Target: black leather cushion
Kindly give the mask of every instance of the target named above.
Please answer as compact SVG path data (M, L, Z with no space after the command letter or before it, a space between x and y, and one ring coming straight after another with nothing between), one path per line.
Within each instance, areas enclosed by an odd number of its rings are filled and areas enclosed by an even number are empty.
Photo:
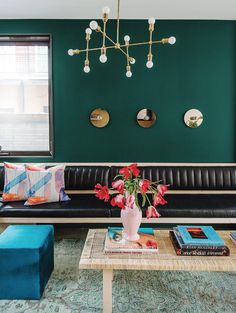
M2 191L4 187L4 175L5 171L4 170L4 166L0 166L0 190Z
M139 167L141 171L141 176L152 181L160 181L164 184L170 184L170 189L177 190L236 190L236 167L232 166L217 166L219 167L205 166L196 167L188 166L159 166L161 167L153 166L149 166L147 167ZM117 167L113 166L111 169L111 179L113 179L118 173L121 167Z
M166 194L165 199L169 202L163 206L157 206L158 211L162 217L216 217L214 218L220 217L231 218L236 217L236 195L218 195L214 194L210 195L176 194ZM112 208L111 213L112 217L116 217L120 216L120 208ZM143 208L143 217L145 212L146 208Z
M102 201L96 198L95 195L70 195L71 201L52 203L43 204L34 206L24 206L24 202L14 202L3 204L0 208L0 216L3 217L110 217L110 213L109 204Z
M99 183L103 185L109 185L110 183L110 167L104 166L67 166L65 170L65 188L68 190L93 190L96 184Z
M1 200L0 203L0 210L1 212L1 208L5 205L4 204Z

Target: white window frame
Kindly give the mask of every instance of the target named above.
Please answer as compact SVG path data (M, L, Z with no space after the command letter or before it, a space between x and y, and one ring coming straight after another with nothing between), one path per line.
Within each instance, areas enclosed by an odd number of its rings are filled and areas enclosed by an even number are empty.
M47 42L48 48L48 97L49 101L48 105L49 123L49 149L46 151L18 151L20 150L14 151L10 151L1 149L1 142L0 145L0 158L17 157L54 157L53 123L53 109L52 76L52 38L51 34L0 34L0 43L3 42L11 43L18 42Z

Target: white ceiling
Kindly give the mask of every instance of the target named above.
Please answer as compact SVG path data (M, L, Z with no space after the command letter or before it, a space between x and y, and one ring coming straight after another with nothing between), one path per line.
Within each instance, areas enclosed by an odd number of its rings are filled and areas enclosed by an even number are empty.
M236 0L121 0L121 18L128 19L145 19L151 16L161 19L221 19L236 20ZM95 18L97 19L101 17L101 8L106 5L110 7L111 11L110 17L115 18L117 0L0 0L0 19L90 19Z

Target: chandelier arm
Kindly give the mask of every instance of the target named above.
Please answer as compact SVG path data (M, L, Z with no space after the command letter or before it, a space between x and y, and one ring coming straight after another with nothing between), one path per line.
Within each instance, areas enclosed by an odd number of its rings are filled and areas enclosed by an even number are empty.
M90 34L86 34L86 63L90 62L89 61L89 57L88 59L89 53L89 48Z
M145 41L147 42L140 42L134 43L130 43L129 46L136 46L145 45L149 45L149 41ZM152 44L158 44L162 43L163 44L168 43L168 39L161 39L163 40L153 41L152 40ZM119 47L123 47L126 45L122 45ZM165 40L167 42L162 42Z
M105 48L105 43L106 35L105 37L106 33L106 22L104 19L103 24L103 32L102 36L103 34L103 39L102 48Z
M168 39L164 38L161 40L157 41L153 41L152 44L166 44L168 43ZM130 43L129 46L134 46L147 45L150 43L148 42L140 42L138 43ZM74 49L74 54L78 54L77 55L83 52L86 52L86 49L78 50L80 49ZM96 47L98 48L90 48L87 50L92 51L96 51L101 50L101 47ZM111 45L113 46L107 46L106 49L111 49L116 48L116 45ZM125 44L121 45L120 44L120 48L126 47L125 46Z
M99 51L100 50L101 52L101 47L96 47L98 48L90 48L87 50L92 51ZM84 49L80 50L79 49L79 53L78 53L75 52L75 54L78 54L84 52L86 52L86 49ZM106 46L106 50L107 49L115 48L115 46ZM73 50L75 51L77 50Z
M126 45L127 61L127 66L131 65L130 64L129 50L129 45Z
M153 31L151 27L150 29L150 33L149 44L149 55L152 55L152 35Z

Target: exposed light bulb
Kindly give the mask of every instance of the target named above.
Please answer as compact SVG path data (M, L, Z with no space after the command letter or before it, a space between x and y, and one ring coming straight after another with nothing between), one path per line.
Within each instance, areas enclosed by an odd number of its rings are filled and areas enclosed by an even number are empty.
M69 49L68 51L68 55L71 56L75 55L74 54L74 53L73 49Z
M83 67L85 68L83 69L85 73L89 73L90 71L90 67L87 65Z
M129 79L132 75L132 72L131 71L127 71L126 74L126 75Z
M136 61L135 58L131 58L130 61L130 62L132 65L135 64Z
M94 21L91 21L89 25L92 30L96 30L98 27L98 23L97 22L93 20Z
M148 20L148 23L151 24L155 24L155 18L154 17L150 17Z
M146 121L150 120L150 117L146 115L146 117L145 115L143 119Z
M85 32L86 34L90 34L91 36L92 32L91 28L86 28Z
M175 44L176 40L176 38L172 36L173 37L169 37L168 39L168 43L172 45Z
M152 68L153 66L153 62L152 61L148 61L146 64L147 68Z
M103 6L102 12L105 14L109 14L110 12L110 8L106 6L104 8Z
M99 58L100 62L102 63L106 63L107 59L107 56L105 54L101 54Z
M130 36L126 35L125 34L124 39L125 43L126 41L129 42L130 40Z

